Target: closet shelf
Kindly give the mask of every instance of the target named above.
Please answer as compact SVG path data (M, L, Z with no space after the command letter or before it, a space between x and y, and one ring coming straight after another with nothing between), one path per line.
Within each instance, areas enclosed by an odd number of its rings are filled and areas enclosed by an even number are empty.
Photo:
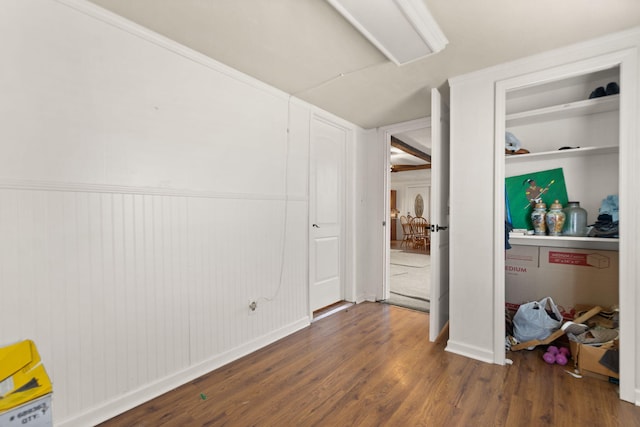
M604 147L584 147L571 149L550 151L516 155L505 155L505 161L508 163L516 163L521 161L536 160L544 160L548 158L571 158L594 155L610 154L619 152L619 146L606 146Z
M550 120L554 120L587 115L615 111L619 110L619 94L589 99L532 110L516 113L506 115L506 128L517 126L528 125Z
M586 249L599 250L606 250L617 251L619 246L619 238L574 237L570 236L535 236L515 235L511 234L509 238L510 245L533 246L538 246L564 248Z

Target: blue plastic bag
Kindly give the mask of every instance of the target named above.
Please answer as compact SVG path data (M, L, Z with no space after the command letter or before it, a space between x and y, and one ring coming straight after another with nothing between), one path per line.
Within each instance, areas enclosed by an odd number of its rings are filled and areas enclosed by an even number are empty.
M550 296L539 301L535 301L523 304L519 307L513 319L514 329L514 337L521 343L534 340L544 340L561 327L562 323L562 316L558 308Z

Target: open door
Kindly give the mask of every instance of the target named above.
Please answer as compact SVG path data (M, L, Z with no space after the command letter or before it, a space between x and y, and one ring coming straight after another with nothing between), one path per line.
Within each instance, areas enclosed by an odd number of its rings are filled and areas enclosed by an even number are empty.
M432 166L431 217L431 255L432 265L431 269L430 340L434 342L449 320L449 169L449 112L438 90L434 88L431 93L431 123L432 141L431 162Z

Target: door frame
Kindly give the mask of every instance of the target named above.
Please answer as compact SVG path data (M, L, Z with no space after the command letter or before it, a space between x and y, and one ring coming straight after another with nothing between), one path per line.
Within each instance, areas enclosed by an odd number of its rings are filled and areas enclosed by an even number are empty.
M391 136L395 133L422 129L431 128L431 121L430 117L426 117L409 121L386 126L380 128L379 133L381 140L380 146L383 147L385 153L382 157L383 162L382 166L384 171L383 178L383 183L384 199L382 216L386 225L382 227L384 247L383 256L383 278L380 288L376 290L376 299L383 300L390 298L390 235L388 227L390 207L390 181L391 167L390 160Z

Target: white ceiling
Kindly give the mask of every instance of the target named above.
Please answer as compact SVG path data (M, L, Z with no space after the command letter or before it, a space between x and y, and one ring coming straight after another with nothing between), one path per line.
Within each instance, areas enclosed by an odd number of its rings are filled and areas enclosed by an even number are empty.
M640 0L424 0L450 43L442 52L402 66L397 66L385 57L324 0L90 0L101 6L245 73L367 129L425 117L430 114L430 87L444 88L447 78L511 60L640 25ZM372 3L390 0L362 0Z

